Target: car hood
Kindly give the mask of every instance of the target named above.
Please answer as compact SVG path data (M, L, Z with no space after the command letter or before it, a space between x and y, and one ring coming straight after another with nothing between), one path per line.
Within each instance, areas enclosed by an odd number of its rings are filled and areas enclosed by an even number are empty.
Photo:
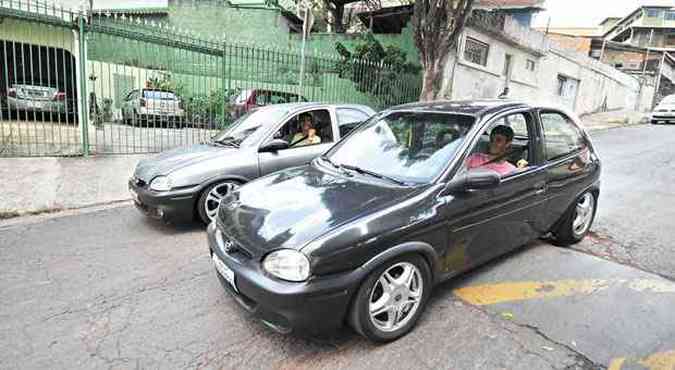
M260 257L270 250L281 248L292 248L298 250L308 243L339 226L392 205L417 190L413 187L389 187L386 183L361 181L337 175L319 168L313 165L298 167L275 173L252 182L244 186L223 201L219 211L219 227L226 236L256 257Z
M141 160L138 164L134 173L135 177L147 182L159 175L167 175L172 172L191 165L200 162L232 152L238 152L237 148L226 147L204 144L198 144L190 146L177 148L163 152L156 156L147 159Z

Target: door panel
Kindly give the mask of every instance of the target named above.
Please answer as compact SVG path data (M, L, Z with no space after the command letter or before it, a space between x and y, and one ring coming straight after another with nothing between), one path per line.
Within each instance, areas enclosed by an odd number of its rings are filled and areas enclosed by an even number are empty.
M474 266L512 250L539 236L542 232L539 220L545 204L542 192L545 186L546 172L542 169L537 169L507 179L495 189L471 192L456 196L447 197L446 206L442 207L444 216L448 221L449 235L448 254L458 254L457 249L461 249L468 265Z
M297 166L309 163L312 160L327 151L332 146L332 142L331 143L323 144L292 148L275 152L267 152L258 154L261 175L265 175L290 167Z

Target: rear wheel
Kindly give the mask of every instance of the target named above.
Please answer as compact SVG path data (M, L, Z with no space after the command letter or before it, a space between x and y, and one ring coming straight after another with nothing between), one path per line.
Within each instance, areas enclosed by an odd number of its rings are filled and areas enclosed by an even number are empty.
M554 233L554 237L555 244L562 246L568 246L580 242L587 234L594 220L597 207L597 198L595 193L589 191L583 194L573 203L564 216Z
M211 185L202 192L197 204L197 212L202 222L207 225L215 219L220 202L223 198L239 187L239 183L232 181L223 181Z
M415 325L423 311L431 291L431 272L425 260L420 255L407 255L387 262L370 274L360 287L352 304L349 320L352 327L359 333L372 341L383 342L392 341L408 333Z

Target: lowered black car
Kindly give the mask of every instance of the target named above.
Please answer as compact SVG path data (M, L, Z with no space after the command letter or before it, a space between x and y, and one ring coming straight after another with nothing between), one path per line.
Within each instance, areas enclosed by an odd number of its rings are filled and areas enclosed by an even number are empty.
M467 101L463 102L435 102L399 106L377 114L311 164L274 173L239 188L222 200L215 220L208 228L209 249L222 284L244 308L254 313L269 326L281 332L299 331L316 333L348 323L358 332L374 341L392 341L411 330L422 313L434 285L525 244L530 240L551 233L558 244L567 245L580 241L588 231L594 219L599 191L600 162L588 137L573 116L560 110L502 101Z

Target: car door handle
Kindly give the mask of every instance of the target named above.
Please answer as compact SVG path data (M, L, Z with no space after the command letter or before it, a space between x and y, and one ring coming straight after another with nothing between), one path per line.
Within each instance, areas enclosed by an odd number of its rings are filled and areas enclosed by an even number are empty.
M535 195L539 195L543 194L546 190L546 188L544 187L543 187L536 189L535 194Z

